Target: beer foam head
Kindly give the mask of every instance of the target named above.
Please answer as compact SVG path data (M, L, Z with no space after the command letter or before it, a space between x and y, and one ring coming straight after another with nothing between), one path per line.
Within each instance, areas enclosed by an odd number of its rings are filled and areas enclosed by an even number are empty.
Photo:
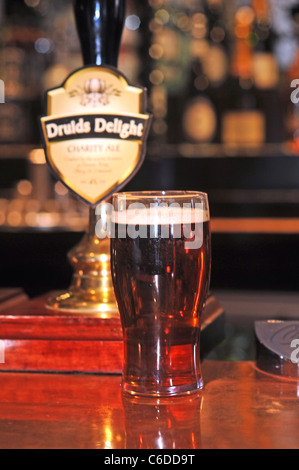
M121 211L115 211L112 218L115 223L127 225L169 225L190 224L207 222L210 220L209 211L204 209L202 204L196 204L195 207L187 207L187 205L180 207L176 205L146 207L141 204L133 204L125 210Z

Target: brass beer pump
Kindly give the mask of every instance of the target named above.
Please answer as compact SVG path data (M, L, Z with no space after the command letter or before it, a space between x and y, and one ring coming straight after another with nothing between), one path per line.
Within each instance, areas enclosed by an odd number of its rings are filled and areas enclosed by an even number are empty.
M89 210L89 228L82 241L69 252L68 257L69 261L74 269L72 283L68 292L49 298L46 305L47 308L56 312L86 315L95 315L102 318L112 318L119 315L117 304L115 299L111 276L110 255L110 241L107 237L101 240L97 237L95 229L98 218L95 208L91 207ZM105 209L105 205L101 204L101 211L100 216L104 222L107 216Z
M84 67L70 76L62 87L48 92L47 117L42 119L42 123L47 160L52 170L65 185L90 205L90 218L88 231L78 246L71 250L68 256L74 271L72 283L68 291L48 299L47 308L56 313L67 314L90 315L102 318L113 318L119 315L112 283L110 267L110 238L99 239L96 233L96 225L100 219L102 226L109 222L105 204L114 192L120 190L138 170L143 161L150 117L145 113L146 101L144 89L130 86L123 75L116 70L125 16L126 0L75 0L74 8L77 27L84 60ZM100 183L102 178L99 168L110 165L110 175L102 190L100 185L87 186L80 175L87 171L82 154L69 156L66 144L72 142L68 136L63 135L65 122L74 133L79 129L78 134L71 138L85 139L84 144L100 149L87 156L94 166L95 171L90 178L98 171ZM99 137L100 123L111 122L124 123L138 123L145 128L142 138L124 139L110 133ZM113 163L115 156L109 161L108 144L112 138L118 139L120 149L117 164ZM59 137L54 133L59 127L60 131Z

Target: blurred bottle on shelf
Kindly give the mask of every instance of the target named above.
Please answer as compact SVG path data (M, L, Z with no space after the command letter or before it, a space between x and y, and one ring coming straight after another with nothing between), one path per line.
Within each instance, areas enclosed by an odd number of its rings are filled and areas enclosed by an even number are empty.
M141 64L139 54L139 49L141 46L141 38L140 34L141 28L141 23L142 19L139 12L139 9L135 8L134 0L128 0L127 5L126 16L122 39L118 65L118 67L127 78L129 82L136 85L138 81L141 69Z
M155 141L166 143L177 143L182 141L182 129L181 122L184 104L186 99L190 58L189 54L191 34L194 14L198 11L198 2L191 0L186 1L180 0L150 0L149 4L152 9L152 16L148 26L151 33L151 39L149 47L149 55L152 61L149 72L150 94L150 100L151 110L153 114L152 135Z
M285 122L287 137L287 150L299 155L299 83L299 13L299 5L291 10L294 23L294 34L297 40L298 47L286 72L285 85Z
M272 24L269 0L252 0L253 9L255 14L254 27L250 39L254 49L253 58L253 76L256 87L262 90L269 90L277 88L279 81L279 70L276 58L273 52L274 40L275 40L272 28Z
M42 18L46 36L44 39L44 48L49 50L47 54L51 53L51 62L41 77L41 84L43 92L55 87L59 87L73 71L83 66L80 46L75 24L72 2L68 1L63 2L56 0L40 0L40 8L43 4L44 13Z
M255 17L254 11L250 4L239 7L235 14L235 23L234 28L235 40L234 49L231 62L231 72L229 92L229 102L227 110L224 114L222 124L222 141L224 145L237 148L259 148L266 143L266 118L263 109L261 108L253 76L253 50L250 38L252 34Z
M225 104L228 81L230 49L230 39L224 17L225 13L223 0L202 0L202 11L193 15L192 36L190 47L190 54L191 62L190 66L187 103L183 115L184 140L192 143L221 143L221 128L222 114Z
M5 104L0 105L0 143L12 143L33 144L39 142L39 134L37 118L41 111L40 76L44 67L44 57L40 57L34 46L42 35L39 23L33 8L28 6L29 2L11 0L4 3L1 29L0 76L5 84Z
M282 103L279 89L280 85L280 72L277 60L274 53L274 44L275 38L272 27L272 21L269 0L253 0L253 8L255 15L254 26L250 38L253 48L253 79L260 105L264 112L266 121L266 143L282 143L285 137L284 132Z
M190 0L151 0L152 18L149 25L152 35L149 53L152 60L152 67L150 71L150 91L152 111L154 117L152 132L154 139L164 143L177 144L184 142L197 143L220 142L220 129L219 124L221 120L219 113L222 107L223 90L228 74L229 50L229 35L225 26L224 15L225 9L223 0L204 0L200 1Z

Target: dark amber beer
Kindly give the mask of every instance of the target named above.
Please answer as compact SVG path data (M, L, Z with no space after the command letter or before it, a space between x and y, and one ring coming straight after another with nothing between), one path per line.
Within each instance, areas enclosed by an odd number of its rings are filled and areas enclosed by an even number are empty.
M174 395L188 393L202 388L203 382L201 375L199 342L201 312L208 292L210 273L210 227L207 203L201 200L207 196L196 193L169 193L157 195L157 193L139 193L138 206L134 200L132 209L132 195L128 194L122 208L117 207L117 203L125 198L121 194L114 197L114 207L115 235L112 239L112 274L116 298L120 312L124 335L125 358L123 373L123 389L131 393L160 396ZM156 205L149 211L150 200L156 198ZM162 208L157 201L163 201ZM184 211L183 205L190 207Z

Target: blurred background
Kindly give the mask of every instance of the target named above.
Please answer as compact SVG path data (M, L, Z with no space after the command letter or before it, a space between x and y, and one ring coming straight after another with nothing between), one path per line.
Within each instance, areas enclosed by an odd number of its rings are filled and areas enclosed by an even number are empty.
M125 190L201 190L209 193L213 238L213 263L211 289L226 309L228 318L228 340L216 353L225 357L244 359L252 356L251 326L254 318L299 318L299 111L299 0L127 0L127 12L119 63L119 68L133 84L147 87L149 98L148 109L154 115L146 160L141 170L127 186ZM82 65L80 46L76 31L72 0L0 0L0 76L5 88L5 103L0 103L0 287L21 287L32 297L55 289L64 289L69 286L72 272L67 260L67 253L81 238L87 226L88 209L51 176L41 147L39 116L43 114L44 94L47 89L60 86L67 76Z

